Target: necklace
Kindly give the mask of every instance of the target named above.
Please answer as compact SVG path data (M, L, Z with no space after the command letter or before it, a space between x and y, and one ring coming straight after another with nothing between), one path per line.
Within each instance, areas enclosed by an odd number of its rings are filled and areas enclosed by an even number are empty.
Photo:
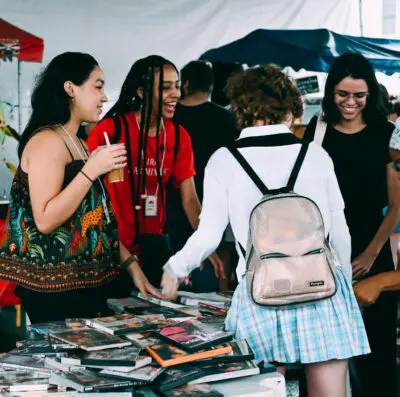
M87 155L86 151L83 146L83 145L80 140L79 142L82 150L82 153L72 136L64 126L60 124L60 127L62 130L68 137L71 141L75 148L77 152L86 165L87 159L83 153ZM102 204L107 223L110 223L111 221L109 212L106 199L106 195L104 187L99 177L96 178L102 190Z

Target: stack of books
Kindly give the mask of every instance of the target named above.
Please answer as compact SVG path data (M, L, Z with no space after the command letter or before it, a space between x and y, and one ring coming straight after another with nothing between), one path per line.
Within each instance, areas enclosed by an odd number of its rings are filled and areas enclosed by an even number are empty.
M116 313L112 316L87 319L69 319L63 322L29 325L27 340L19 342L16 348L6 354L0 355L0 391L2 396L16 397L47 396L61 397L106 395L116 397L134 396L143 387L151 388L154 393L160 396L199 396L218 397L223 395L207 383L259 374L261 370L254 360L254 355L246 341L233 339L233 335L223 329L223 324L227 311L229 297L222 297L222 304L216 301L200 302L195 306L189 307L155 299L145 300L138 295L127 298L110 300L109 305Z

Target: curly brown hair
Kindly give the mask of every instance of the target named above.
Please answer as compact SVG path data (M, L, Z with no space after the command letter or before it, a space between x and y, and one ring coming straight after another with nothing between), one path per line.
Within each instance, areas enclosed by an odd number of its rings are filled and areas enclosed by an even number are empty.
M253 126L257 120L267 120L267 124L278 124L285 120L292 113L293 119L301 117L303 113L303 108L300 91L292 80L282 72L278 66L274 65L267 65L248 69L229 78L225 90L226 93L231 102L233 111L239 128L243 128Z

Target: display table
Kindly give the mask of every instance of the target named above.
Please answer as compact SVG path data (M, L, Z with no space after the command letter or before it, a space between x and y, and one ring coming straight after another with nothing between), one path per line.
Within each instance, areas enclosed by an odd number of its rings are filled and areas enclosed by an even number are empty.
M286 386L284 377L279 372L270 373L229 380L209 383L211 387L220 392L225 397L286 397ZM143 397L158 397L157 394L146 388L140 389L143 394Z

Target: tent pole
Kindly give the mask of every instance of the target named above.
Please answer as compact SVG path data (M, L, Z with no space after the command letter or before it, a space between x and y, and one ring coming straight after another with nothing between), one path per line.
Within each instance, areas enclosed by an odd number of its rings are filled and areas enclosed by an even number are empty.
M363 16L362 13L363 5L363 1L361 0L359 0L359 20L360 36L364 36Z
M17 67L17 80L18 100L18 133L20 136L21 132L21 62L18 58Z

